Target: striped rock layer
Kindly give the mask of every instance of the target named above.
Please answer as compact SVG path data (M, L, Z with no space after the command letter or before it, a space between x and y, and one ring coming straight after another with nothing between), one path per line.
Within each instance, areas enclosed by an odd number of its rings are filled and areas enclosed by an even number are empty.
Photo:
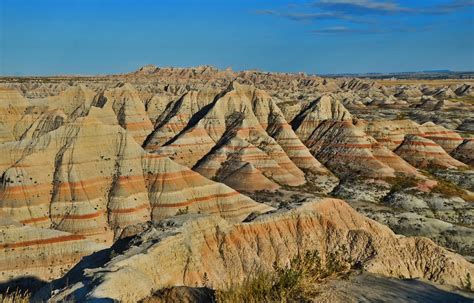
M146 138L153 130L153 126L146 112L144 104L135 88L126 82L125 84L121 84L115 88L106 90L97 97L93 105L100 107L105 107L103 106L111 107L116 115L119 125L126 129L131 136L140 144L144 142Z
M372 121L368 122L361 120L353 119L341 103L328 96L324 96L307 105L296 115L291 124L297 134L315 157L340 177L355 175L376 178L392 177L397 174L414 175L422 177L411 164L421 165L417 159L422 159L430 151L420 149L412 150L413 157L407 155L403 159L393 152L404 140L406 135L415 135L429 139L433 138L433 144L442 146L441 150L436 151L442 158L437 160L434 153L430 165L436 162L438 166L451 168L464 167L464 164L451 158L445 151L449 152L459 145L460 135L455 132L449 131L432 123L427 123L420 125L410 120L380 121Z
M145 148L150 151L155 151L193 169L206 177L218 180L241 190L275 189L282 185L296 186L306 183L304 170L320 175L322 179L329 178L336 180L311 154L295 134L279 109L268 94L252 87L232 83L226 90L218 94L214 91L190 92L174 103L169 105L165 114L157 120L157 127L145 144ZM249 182L240 184L236 181L245 177Z
M191 122L191 118L201 111L205 107L212 103L215 97L219 94L220 90L209 90L190 91L175 101L164 100L158 95L152 98L149 106L159 113L155 119L155 127L152 134L148 138L144 145L146 150L151 151L157 150L180 133Z
M403 142L405 135L414 135L426 138L433 141L442 147L448 154L463 142L462 137L456 132L430 122L425 123L421 125L411 120L391 120L389 121L371 121L369 122L361 121L356 125L361 127L368 134L374 137L379 142L383 144L389 149L394 150Z
M36 227L22 224L12 219L2 211L0 210L0 282L6 282L11 279L23 276L35 277L44 280L49 280L60 277L65 272L85 255L89 255L95 251L106 248L105 246L95 242L89 241L82 236L50 229Z
M61 91L58 95L48 97L41 99L36 99L31 102L38 106L48 107L52 109L60 110L65 113L69 117L80 117L86 115L88 110L90 107L96 94L96 93L83 85L69 87L65 91Z
M65 114L60 110L50 109L44 106L34 104L28 101L16 90L0 88L0 144L4 142L12 142L26 138L37 137L50 131L55 129L61 125L66 118Z
M53 299L58 300L72 295L79 300L94 299L139 300L150 295L154 290L177 285L193 286L205 284L217 289L242 281L256 270L271 270L274 263L285 265L299 253L317 250L322 257L328 252L341 251L352 264L358 264L368 272L401 278L420 278L443 284L458 286L463 285L462 278L474 274L474 266L460 256L438 246L426 238L398 237L388 228L362 216L341 200L325 199L304 204L293 210L259 217L251 222L232 225L217 217L207 216L193 217L168 232L152 227L138 235L124 254L92 269L88 269L67 286L61 283L56 284L59 290ZM178 225L177 217L174 222Z
M412 135L408 135L400 146L394 152L400 156L415 167L423 169L430 168L465 168L467 165L453 158L440 146L431 140L418 136Z
M151 220L157 221L180 212L216 214L230 221L240 221L253 212L265 212L273 208L255 202L223 184L214 182L166 157L145 152L138 142L143 140L146 132L132 126L134 117L146 117L135 97L132 89L126 85L105 92L99 97L85 87L72 88L55 96L28 102L15 91L1 89L0 94L0 112L9 119L2 120L0 127L0 182L0 281L30 275L43 279L57 278L84 256L103 248L112 243L114 236L127 226Z
M91 114L59 128L37 139L5 147L10 149L19 148L18 153L12 153L11 165L4 170L3 183L0 189L0 206L2 210L20 222L41 227L48 227L88 237L98 241L110 242L115 231L128 225L173 215L180 209L187 209L192 212L220 213L223 217L231 219L243 219L249 212L269 209L261 205L225 186L211 181L165 157L147 154L124 129L118 126L104 125Z
M392 151L396 149L403 141L406 135L411 135L424 136L424 132L420 128L419 124L411 120L401 120L379 121L372 121L368 122L359 120L356 126L360 126L367 134L371 136L386 147Z
M303 105L290 125L272 98L265 91L233 83L225 91L210 89L189 91L178 99L153 97L144 102L135 88L128 84L121 84L97 93L82 85L65 89L57 86L58 95L43 98L27 100L14 90L0 88L0 246L0 281L30 274L45 280L56 278L82 257L109 245L127 226L148 221L156 222L180 213L197 213L213 215L186 226L198 226L213 234L227 229L235 240L234 227L224 221L239 222L253 212L266 212L273 209L238 193L235 189L247 191L278 188L282 185L297 186L306 182L309 174L316 175L316 183L326 179L334 185L338 181L316 158L341 177L357 174L364 177L390 177L398 173L417 174L417 170L391 151L406 132L415 132L448 150L456 158L466 163L472 163L472 141L462 142L459 135L429 122L416 128L409 123L383 131L384 125L363 128L352 123L353 117L341 104L330 97L323 97ZM434 146L410 147L408 151L416 150L413 159L426 152L441 152ZM195 281L204 268L191 269L183 281ZM241 224L236 229L258 240L259 234ZM279 228L270 223L266 237L274 237ZM212 278L228 270L228 263L219 265ZM287 227L292 235L308 222L302 221L296 226ZM193 235L194 227L185 235L199 244L204 243ZM214 242L210 241L211 252L204 252L211 260L215 257ZM442 162L459 167L446 153ZM403 276L414 267L403 265L400 270ZM178 86L168 89L185 92L189 89ZM277 222L285 228L288 217ZM267 255L255 259L266 264ZM240 265L234 255L229 264ZM215 222L216 229L208 228L209 222ZM285 253L289 256L295 251L294 246ZM248 273L243 269L236 274L241 276ZM458 285L447 277L448 284ZM209 179L223 181L227 186ZM391 140L383 143L384 136ZM180 255L183 248L176 248ZM431 159L432 164L440 159Z
M380 178L393 177L397 173L416 175L418 171L362 130L354 125L352 116L340 102L328 96L324 96L308 104L291 122L293 129L314 156L339 177L346 177L355 175L371 178Z
M428 122L421 125L421 129L424 133L424 137L429 139L435 142L439 145L446 151L449 153L462 143L463 141L462 137L456 132L445 128L443 126L437 125L431 122Z
M303 105L301 111L292 119L291 124L296 131L297 135L304 141L309 139L314 130L318 127L320 123L327 120L342 121L352 121L352 116L350 113L341 103L330 96L325 95L316 100Z
M398 156L357 127L350 121L339 121L327 120L320 123L306 140L303 141L317 159L340 177L360 176L368 178L382 178L393 177L398 173L409 175L421 176L417 170Z

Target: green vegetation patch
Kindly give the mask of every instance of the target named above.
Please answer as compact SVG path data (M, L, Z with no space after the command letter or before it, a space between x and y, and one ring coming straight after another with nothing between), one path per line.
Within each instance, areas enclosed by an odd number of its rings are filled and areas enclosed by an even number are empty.
M306 252L293 258L288 265L281 266L275 263L271 272L259 270L245 279L242 283L229 285L226 289L216 291L216 301L220 303L243 302L308 302L318 294L317 285L322 283L325 279L346 273L351 269L350 264L342 259L340 254L329 253L325 257L323 261L320 257L319 252L316 250Z
M437 193L442 195L446 197L459 197L466 201L470 202L474 202L474 195L470 194L465 190L458 186L450 182L437 178L436 181L439 183L432 190L433 193Z
M451 98L453 99L448 99L448 101L453 102L462 102L468 104L474 105L474 96L461 96L463 97Z

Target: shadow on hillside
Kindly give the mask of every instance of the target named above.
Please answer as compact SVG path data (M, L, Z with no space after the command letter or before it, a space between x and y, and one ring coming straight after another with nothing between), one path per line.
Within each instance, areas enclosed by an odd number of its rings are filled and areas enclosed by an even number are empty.
M33 293L42 287L47 284L47 282L32 276L26 276L22 277L13 279L6 282L0 283L0 293L9 293L17 291L21 293L27 292L29 293Z
M461 303L473 302L474 294L462 291L453 292L441 289L429 283L413 279L400 280L367 273L349 279L349 281L338 281L333 284L340 298L349 300L354 299L359 302L413 302L422 303L426 302L435 303L454 302Z

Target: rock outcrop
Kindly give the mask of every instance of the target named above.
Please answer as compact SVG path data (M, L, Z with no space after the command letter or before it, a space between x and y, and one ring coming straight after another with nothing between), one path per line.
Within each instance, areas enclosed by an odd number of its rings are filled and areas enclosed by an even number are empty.
M463 139L457 132L449 130L443 127L444 126L437 125L431 122L427 122L420 126L424 134L423 136L435 142L439 145L446 151L449 153L462 143Z
M355 173L366 178L372 178L381 179L389 177L394 177L396 173L408 175L419 176L417 170L398 156L357 127L350 121L334 121L328 120L321 123L304 142L308 147L314 156L338 176L343 177L348 177Z
M356 263L369 272L390 276L409 278L418 278L449 285L461 286L465 277L474 274L474 266L461 257L442 248L425 238L408 238L396 236L387 228L358 214L343 201L331 199L325 199L305 204L293 210L259 217L248 223L232 225L217 217L197 216L190 218L176 218L151 227L129 242L122 255L113 258L105 264L97 264L95 268L85 269L82 276L69 281L70 285L53 296L54 300L75 296L76 300L108 298L118 300L138 300L149 296L154 290L175 285L196 286L205 283L215 288L225 287L228 283L241 281L256 269L271 270L273 263L286 264L298 253L317 250L323 255L327 252L343 252L349 262ZM56 287L63 288L63 283L57 283ZM176 226L168 230L164 226Z
M0 283L7 283L9 280L21 277L33 277L42 280L49 280L60 277L71 267L77 263L84 256L99 250L107 247L103 245L88 240L82 236L50 229L36 227L22 224L12 219L0 209Z
M115 237L127 226L152 220L156 221L181 213L205 213L219 215L230 221L241 221L251 213L270 211L271 207L258 203L223 184L214 182L164 156L148 153L139 145L135 130L127 130L119 125L109 97L103 108L74 104L69 109L55 105L53 110L48 108L32 123L30 128L20 136L12 132L7 142L0 143L0 152L5 156L0 158L1 185L0 190L0 210L5 227L4 237L0 242L6 262L0 268L7 279L29 274L44 279L56 278L82 257L113 243ZM19 122L15 120L8 127L12 130ZM59 117L57 121L47 117Z
M53 109L61 110L63 112L69 117L74 118L81 117L86 115L96 95L96 93L83 85L76 86L72 86L61 92L57 95L51 96L41 99L33 100L33 103L37 106L47 107Z
M174 214L180 209L188 207L191 212L200 211L214 213L221 211L224 217L242 217L254 210L263 209L258 204L223 185L212 182L164 157L147 154L124 129L118 126L105 125L90 115L66 125L39 138L16 146L18 156L3 173L3 185L0 191L0 207L18 221L43 227L52 226L56 229L110 242L116 229L120 229L128 225ZM14 148L10 145L4 148Z
M320 98L305 105L303 105L301 111L292 120L291 124L294 130L295 129L297 134L303 141L308 140L314 130L318 127L320 123L327 120L342 121L348 121L352 120L352 116L346 108L339 102L330 96L321 96Z
M95 105L99 107L107 106L107 103L109 103L116 115L119 124L130 133L133 138L140 144L144 142L146 138L153 130L153 126L146 112L144 104L135 88L126 82L125 84L121 84L115 88L104 91L95 101Z
M453 158L440 146L431 140L419 136L409 135L405 137L403 143L394 151L409 163L418 168L426 169L427 168L443 168L447 169L456 168L467 168L467 165Z
M330 172L317 161L299 139L286 121L281 111L268 94L260 90L233 82L229 87L217 96L214 90L196 93L190 92L168 107L170 113L159 119L158 126L145 144L145 148L150 151L156 150L160 154L168 156L179 163L192 168L206 177L220 181L239 189L251 190L274 189L281 185L296 186L306 183L304 170L320 176L321 180L330 178L335 181ZM253 181L251 187L236 184L235 179L248 178Z
M368 122L359 120L356 126L360 126L367 134L371 136L386 147L392 151L396 149L403 141L406 135L414 135L423 136L424 132L420 129L420 125L414 121L408 120L396 120L384 121L386 120L372 121Z

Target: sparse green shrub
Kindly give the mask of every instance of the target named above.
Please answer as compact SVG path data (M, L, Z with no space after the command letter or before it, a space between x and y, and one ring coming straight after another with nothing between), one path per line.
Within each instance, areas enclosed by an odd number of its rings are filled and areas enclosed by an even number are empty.
M290 203L287 201L281 201L278 205L278 209L288 209L290 207Z
M188 214L189 210L189 208L187 205L186 208L182 209L178 209L178 212L177 210L176 215L181 215Z
M471 275L470 273L467 273L466 277L465 288L469 290L471 290L472 286Z
M282 266L275 263L273 266L273 271L258 270L254 273L248 276L242 283L230 285L225 289L216 291L216 299L218 303L237 302L288 302L293 301L304 302L310 300L317 292L317 285L327 278L331 276L345 272L349 269L348 263L343 261L340 254L332 253L327 254L323 261L320 257L318 250L306 252L293 258L288 265Z
M433 194L434 193L438 193L446 197L459 197L466 201L473 202L474 202L474 196L473 196L469 194L463 189L456 185L450 182L443 180L437 179L438 184L432 189Z
M410 176L400 175L395 176L397 177L391 178L386 178L385 181L390 184L391 184L391 189L389 194L391 194L406 189L416 187L418 184L418 180L415 178Z
M207 273L208 272L204 272L202 279L202 285L206 287L210 286L209 285L209 279Z
M407 119L406 113L402 112L398 112L396 115L395 120L403 120Z

